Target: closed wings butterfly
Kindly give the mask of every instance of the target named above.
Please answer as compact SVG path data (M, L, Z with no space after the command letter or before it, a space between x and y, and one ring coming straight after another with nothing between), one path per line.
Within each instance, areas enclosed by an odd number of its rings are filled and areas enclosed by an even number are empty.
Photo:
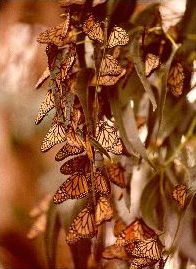
M74 45L70 45L70 47L67 53L64 58L63 63L62 63L60 68L61 74L61 80L64 81L65 81L67 76L68 72L72 66L75 60L76 56L76 49Z
M72 174L80 171L81 173L83 172L85 174L90 172L90 162L87 156L88 155L83 155L85 156L79 156L74 158L70 160L69 160L62 165L60 169L61 173L66 175L70 175Z
M108 175L109 178L111 182L122 188L125 188L126 187L124 175L124 169L121 165L120 163L112 163L108 165L107 164L106 168Z
M97 228L95 224L95 220L94 215L91 209L87 206L80 212L74 220L68 231L67 235L66 236L66 241L71 244L76 242L82 238L93 238L97 233Z
M149 76L153 71L159 67L160 63L160 58L157 56L151 53L149 53L146 55L145 62L145 72L146 76Z
M116 84L126 73L126 69L123 68L121 73L119 75L115 76L108 75L104 76L100 76L99 78L98 85L103 86L112 86ZM96 86L97 82L97 78L98 77L94 76L91 82L92 87L93 86Z
M155 265L158 262L155 260L147 258L136 257L132 258L134 257L131 257L130 266L131 269L134 268L134 269L136 268L137 269L144 268Z
M123 154L124 149L123 148L122 140L119 138L112 144L112 146L107 147L107 151L112 153L116 155L120 155Z
M57 161L61 161L68 157L75 155L77 155L83 153L85 149L84 149L83 145L73 146L68 143L66 143L58 152L55 157L56 162Z
M59 122L57 122L52 125L52 126L49 130L49 131L44 138L44 139L41 146L41 151L45 152L51 148L55 145L62 142L66 140L66 130L63 123Z
M120 74L121 74L121 73L123 69L118 63L118 62L112 55L106 54L104 58L101 63L100 70L100 74L101 76L112 75L116 76Z
M100 225L102 222L110 220L113 216L113 211L110 200L107 197L103 196L104 197L100 197L97 203L95 211L95 221L97 225Z
M182 184L180 184L176 186L173 191L172 194L173 199L178 203L179 207L183 209L185 205L187 193L187 189L186 185Z
M83 31L87 34L90 39L97 41L103 44L104 42L104 33L100 22L96 21L93 15L92 15L84 22L83 27ZM120 27L115 26L112 30L106 43L107 43L107 48L113 48L111 47L126 45L129 41L129 37L125 30Z
M35 121L35 124L39 124L48 113L51 110L55 107L54 102L54 97L51 89L49 89L43 101L40 106L38 114Z
M158 238L152 238L145 240L141 241L139 240L134 242L134 246L132 251L131 249L131 255L135 256L136 257L153 259L154 260L159 260L162 258L162 254L164 246L162 244Z
M98 168L96 172L94 172L93 177L95 188L95 192L96 192L100 195L108 195L110 192L110 182L108 180L107 176L99 169Z
M70 15L68 12L66 17L65 22L55 27L53 27L41 33L40 34L37 39L38 42L40 43L47 44L51 43L56 45L56 46L60 47L64 45L64 41L65 37L66 37L70 22Z
M55 194L53 198L54 203L59 204L57 203L61 203L68 199L79 199L86 196L89 191L88 182L90 177L81 173L75 173L69 177L59 188Z
M116 142L119 137L118 138L117 129L116 131L115 127L111 126L105 121L100 121L97 126L96 133L96 139L103 147L107 149L108 147L112 147L112 145Z
M182 64L178 62L179 63L175 63L171 68L169 72L167 83L169 89L173 95L177 97L181 95L183 90L184 85L184 81L185 75L184 77L184 72Z

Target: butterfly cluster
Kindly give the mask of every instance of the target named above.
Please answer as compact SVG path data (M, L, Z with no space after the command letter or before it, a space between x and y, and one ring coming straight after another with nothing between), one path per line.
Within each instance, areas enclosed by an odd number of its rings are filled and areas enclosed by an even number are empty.
M103 257L107 259L113 259L115 258L124 260L128 262L131 268L144 268L148 266L153 266L158 263L164 263L163 254L164 247L159 238L156 232L151 228L140 218L136 218L131 224L127 226L121 221L117 221L114 228L114 233L117 238L115 244L111 246L107 247L103 253Z
M84 23L83 28L84 33L92 40L103 46L106 51L103 55L100 65L99 70L92 80L92 85L101 85L110 86L116 84L121 77L125 75L126 69L120 66L118 62L113 55L107 53L107 49L108 50L117 46L122 46L126 45L129 41L129 37L125 30L120 27L115 26L110 33L109 37L107 37L107 29L105 23L96 21L93 15L90 15ZM103 23L103 28L102 26Z
M95 155L99 153L102 156L98 148L91 144L90 137L109 154L120 155L124 153L124 147L118 131L114 125L106 119L102 113L98 113L98 120L95 127L95 132L89 136L84 112L76 93L75 87L75 83L80 66L77 54L76 30L71 24L72 17L69 10L64 16L64 23L49 29L39 35L37 40L39 43L46 44L46 53L48 60L48 66L41 77L36 84L36 88L40 88L49 78L49 88L43 101L40 106L35 122L37 124L41 123L44 118L50 111L54 110L54 115L50 129L44 138L41 147L41 151L45 152L49 150L57 144L62 143L64 144L56 154L55 160L60 161L69 158L60 168L60 172L66 176L66 181L61 185L53 196L53 200L56 205L70 199L80 199L87 196L88 200L86 205L73 221L66 236L66 241L71 244L83 238L92 238L97 234L98 226L104 222L110 220L113 216L113 210L111 202L111 182L122 188L126 188L126 181L124 177L124 170L119 162L107 163L102 162L98 165L95 164ZM102 28L102 24L96 21L92 15L84 22L82 30L91 39L97 42L107 50L127 44L129 40L126 31L119 27L115 26L107 39ZM96 74L90 83L92 85L113 85L127 72L110 53L105 53L100 61L99 74ZM92 203L93 198L95 203Z

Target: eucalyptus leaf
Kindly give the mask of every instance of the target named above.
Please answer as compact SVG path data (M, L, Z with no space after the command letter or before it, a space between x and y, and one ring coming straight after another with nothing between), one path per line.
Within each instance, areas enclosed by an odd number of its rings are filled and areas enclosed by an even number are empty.
M153 227L157 229L162 229L163 220L164 216L163 206L161 197L160 188L160 180L158 176L156 176L150 180L145 187L142 193L140 204L140 208L142 213L143 218Z
M157 136L158 137L161 126L163 118L164 108L165 105L168 88L167 87L167 83L170 67L174 57L177 51L178 47L173 46L172 52L167 62L163 65L162 70L163 74L162 72L161 89L160 103L159 108L158 123L158 127Z
M140 40L142 36L144 29L143 27L138 27L133 32L131 36L131 40L132 40L130 47L130 53L133 60L134 65L138 75L142 83L145 90L146 91L151 102L153 107L153 110L154 112L157 107L157 105L154 94L151 87L150 83L146 77L145 72L145 65L142 59L140 47Z

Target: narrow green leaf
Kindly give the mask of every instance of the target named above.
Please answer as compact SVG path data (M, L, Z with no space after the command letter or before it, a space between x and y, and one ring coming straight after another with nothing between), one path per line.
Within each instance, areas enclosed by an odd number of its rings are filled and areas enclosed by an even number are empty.
M162 67L163 73L161 83L161 93L160 100L159 113L158 117L159 121L158 126L157 137L158 137L162 122L163 118L164 108L166 100L167 92L167 84L168 76L171 64L178 48L178 47L173 46L172 52L166 64Z
M49 269L55 269L56 261L56 251L58 236L60 229L60 225L59 218L56 206L52 203L54 202L52 201L48 212L46 229L45 234L45 242L46 254L48 262L48 265Z
M116 122L118 127L124 144L129 154L134 155L132 156L138 157L137 154L141 154L139 155L145 160L154 168L153 164L152 164L148 158L146 150L139 137L139 134L136 123L133 110L129 101L125 107L121 107L121 106L117 98L117 93L110 96L110 98L111 108Z
M135 68L140 79L146 92L147 92L148 96L151 101L153 108L153 112L157 108L157 104L155 98L155 97L150 84L145 74L145 66L143 61L142 60L140 48L140 40L142 36L143 30L144 30L143 27L138 27L132 32L131 37L132 42L131 43L130 47L130 51L133 61Z
M159 177L155 176L145 187L142 194L140 203L140 207L142 214L143 218L153 227L158 229L162 229L163 220L164 216L164 212L163 207L160 190L160 182Z

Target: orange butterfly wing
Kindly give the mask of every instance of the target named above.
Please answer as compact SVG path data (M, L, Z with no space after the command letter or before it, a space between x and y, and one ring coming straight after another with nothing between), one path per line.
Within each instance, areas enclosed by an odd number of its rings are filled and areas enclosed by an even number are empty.
M40 106L38 114L35 120L35 124L39 124L48 113L51 110L55 107L54 101L54 97L51 88L47 93L43 101Z
M64 40L67 34L68 29L69 27L70 19L70 15L68 12L67 15L65 22L55 27L53 27L39 34L37 41L40 43L47 44L51 43L56 45L56 46L60 47L64 45Z
M76 157L66 162L61 166L60 171L62 174L69 175L77 172L88 173L90 172L90 163L88 157L86 155L82 156Z
M187 189L186 185L182 184L180 184L176 186L173 191L172 194L173 199L178 203L179 207L183 209L185 205L187 193Z
M110 201L106 197L102 196L104 197L100 197L97 203L95 211L95 221L97 225L100 225L102 222L110 220L113 216L113 209L112 209Z
M109 178L111 182L122 188L125 188L126 187L124 175L124 168L119 164L121 163L112 163L106 167Z
M95 21L95 19L93 15L92 15L84 22L83 26L83 30L85 34L86 33L90 39L97 41L101 43L105 42L104 41L104 34L100 23Z
M54 203L59 204L57 203L61 203L68 199L79 199L85 197L89 191L88 185L89 177L80 173L75 173L67 179L59 188L55 194L53 198Z
M66 236L66 241L71 244L72 243L74 243L82 238L90 238L94 237L97 233L97 228L95 224L95 220L93 212L87 207L80 212L74 220L68 231L67 235Z
M116 46L121 46L126 45L129 41L129 37L126 31L120 27L115 26L112 31L108 39L107 46L108 48L112 48Z

